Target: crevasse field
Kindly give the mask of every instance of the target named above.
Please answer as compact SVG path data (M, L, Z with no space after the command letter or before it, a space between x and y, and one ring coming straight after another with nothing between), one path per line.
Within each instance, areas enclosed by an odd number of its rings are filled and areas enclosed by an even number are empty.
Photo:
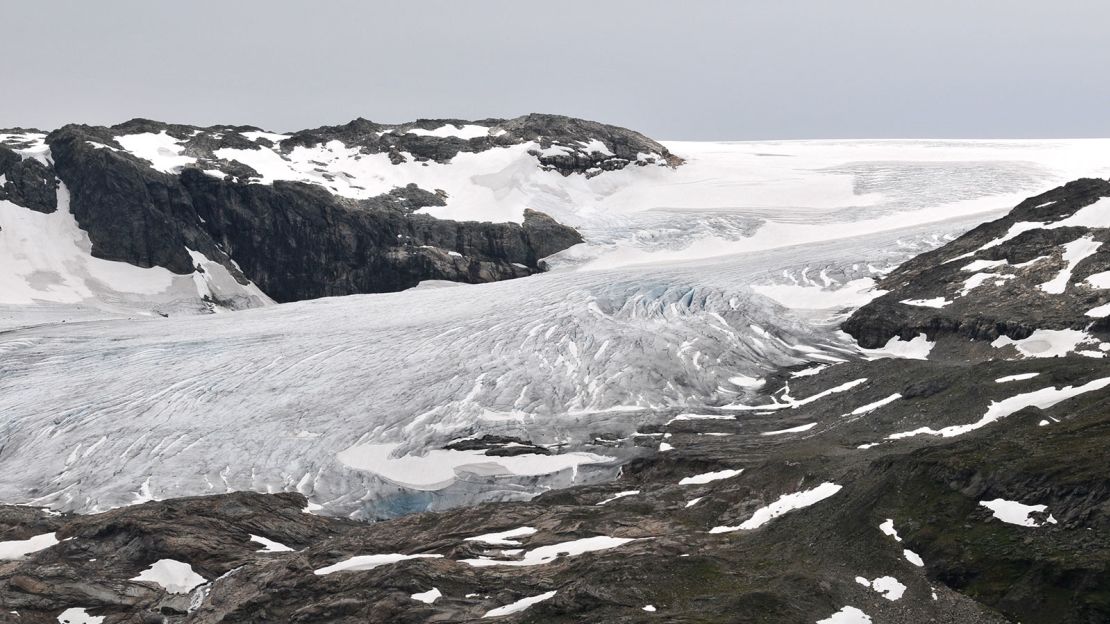
M875 280L896 264L1008 210L1020 200L1080 176L1110 176L1110 167L1089 168L1110 150L1110 141L832 141L665 144L688 163L676 169L635 166L589 178L546 172L519 146L466 155L419 172L421 185L448 191L448 205L423 211L449 219L516 220L530 207L579 229L587 242L548 259L553 271L525 279L481 285L426 283L410 291L273 305L261 291L245 292L258 307L244 311L197 315L179 305L165 318L152 312L149 301L174 302L235 285L213 268L206 279L94 259L59 190L59 212L45 216L0 201L0 260L6 267L0 290L0 412L5 416L0 455L0 500L91 512L152 499L240 490L301 491L320 512L374 518L477 501L529 497L545 489L614 477L618 459L635 455L637 431L703 406L743 405L765 372L782 365L836 361L860 352L834 325L846 312L875 296ZM442 447L455 439L489 434L513 436L546 446L554 453L495 457ZM399 172L363 165L363 176L390 178ZM889 352L912 356L914 349L892 343Z

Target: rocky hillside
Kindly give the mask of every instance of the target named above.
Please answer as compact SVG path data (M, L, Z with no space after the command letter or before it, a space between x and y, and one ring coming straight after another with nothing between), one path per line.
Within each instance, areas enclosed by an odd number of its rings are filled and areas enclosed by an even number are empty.
M0 507L0 596L12 622L550 622L953 623L1089 623L1110 621L1110 480L1105 469L1105 448L1110 436L1110 363L1102 356L1110 347L1097 324L1104 285L1098 245L1107 233L1106 182L1082 180L1023 203L1015 211L897 269L881 284L889 293L862 308L844 326L867 346L886 346L822 364L788 367L763 380L757 396L718 408L674 415L663 427L644 429L630 439L649 453L624 465L616 482L551 491L528 502L495 503L368 524L314 515L316 507L297 494L234 494L146 503L88 516L63 515L25 507ZM491 456L537 450L525 440L487 439L466 444ZM597 436L598 450L619 442Z
M484 180L509 165L552 175L592 177L631 166L676 166L682 162L659 144L635 132L602 124L550 115L531 115L511 120L425 120L396 126L363 121L282 135L250 127L197 127L136 120L112 127L66 126L48 134L24 129L0 131L0 202L49 215L61 211L75 219L74 235L85 239L91 257L147 268L160 266L175 275L199 275L202 282L219 272L224 287L209 288L203 293L212 305L229 308L250 306L265 295L280 302L327 296L404 290L428 279L475 283L522 277L543 270L541 259L582 241L577 231L519 203L496 204L500 196L511 193L512 179ZM30 300L59 301L49 286L72 278L34 265L21 277L31 284ZM427 209L463 205L475 221L445 220ZM5 216L0 228L33 228L15 214ZM97 287L110 280L91 277ZM28 232L13 233L26 241ZM262 293L248 293L255 284Z
M888 292L854 314L843 327L865 347L881 347L893 338L909 340L924 333L929 340L957 344L956 355L964 355L968 351L962 343L972 339L979 348L971 351L996 358L1000 349L1012 347L1025 356L1054 356L1078 349L1092 350L1100 337L1105 338L1110 307L1110 245L1104 245L1110 238L1110 182L1099 179L1081 179L1022 202L1004 218L981 225L943 247L914 258L883 278L878 287Z

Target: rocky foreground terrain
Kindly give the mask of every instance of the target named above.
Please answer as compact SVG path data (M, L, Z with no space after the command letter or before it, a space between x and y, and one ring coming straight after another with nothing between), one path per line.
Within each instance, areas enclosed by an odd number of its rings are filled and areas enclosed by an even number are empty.
M755 399L676 416L625 441L653 451L624 465L616 482L552 491L525 502L495 503L370 523L320 516L302 495L244 493L149 502L93 515L64 515L31 507L0 506L0 604L11 622L535 622L970 623L1090 623L1110 621L1110 480L1106 468L1110 335L1103 320L1110 315L1110 248L1103 249L1110 223L1110 182L1081 180L1022 203L1014 211L900 267L878 284L886 293L858 311L842 325L863 347L840 362L788 367L767 378ZM538 451L525 440L483 440L490 454ZM597 449L623 442L596 436Z

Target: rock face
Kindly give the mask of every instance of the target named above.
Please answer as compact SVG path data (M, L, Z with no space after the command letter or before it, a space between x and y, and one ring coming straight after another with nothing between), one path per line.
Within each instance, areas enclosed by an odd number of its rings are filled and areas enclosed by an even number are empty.
M942 306L952 323L931 336L950 343L945 357L934 359L869 359L845 354L845 362L782 369L765 379L759 395L741 403L684 415L633 437L645 449L658 449L624 465L617 482L551 491L526 502L494 503L367 524L313 515L301 494L231 494L145 503L90 516L57 515L27 507L0 507L0 553L16 553L0 563L0 603L22 622L54 622L70 608L114 622L214 623L219 622L736 622L774 624L816 622L1085 624L1110 621L1110 486L1104 452L1110 433L1110 345L1093 335L1094 346L1044 358L1000 348L990 358L960 330L973 318L967 308ZM1080 188L1097 190L1058 212L1046 212L1045 198L1023 204L1008 218L906 264L887 279L892 298L952 295L964 263L980 261L1020 264L1048 255L1001 281L1030 283L1021 302L992 301L1032 333L1081 323L1086 307L1067 318L1057 296L1084 303L1098 249L1082 257L1057 248L1079 237L1098 242L1110 221L1096 212L1102 184L1085 180L1061 190L1060 199ZM526 439L488 436L456 441L451 448L510 454L530 446ZM168 559L190 586L176 591L140 576ZM901 332L858 323L888 306L921 307L882 300L853 317L855 331L872 327L876 343ZM1016 223L1041 223L1020 236L983 248L1010 233ZM52 534L35 548L18 552L25 540ZM980 297L977 286L960 298ZM1073 271L1060 280L1060 263Z
M923 333L931 340L948 337L990 342L1004 336L1017 340L1029 337L1036 330L1085 330L1090 326L1095 333L1107 330L1106 314L1092 311L1110 302L1110 292L1087 281L1089 277L1110 270L1110 231L1104 227L1110 220L1110 181L1083 178L1020 203L1009 215L977 227L945 246L912 259L885 277L878 286L889 292L857 311L842 327L866 348L881 347L894 337L906 340Z
M195 272L197 253L223 266L241 284L252 282L278 302L327 296L404 290L426 279L478 283L521 277L544 270L541 259L583 241L577 232L543 214L526 208L518 222L463 222L438 219L419 210L453 201L421 168L440 165L437 175L460 176L451 159L492 155L520 147L541 169L563 174L592 176L633 166L676 166L682 163L658 143L627 129L552 115L531 115L513 120L424 120L402 125L383 125L360 119L344 125L278 135L247 126L198 128L137 119L114 127L66 126L49 134L32 159L26 149L43 140L40 132L0 132L0 199L47 214L57 209L58 183L64 184L72 214L91 242L93 256L143 267L163 267L181 276ZM416 176L425 186L402 179Z
M57 181L50 167L34 159L23 159L21 155L0 144L0 201L6 200L23 207L39 212L48 214L57 210L57 199L56 195Z

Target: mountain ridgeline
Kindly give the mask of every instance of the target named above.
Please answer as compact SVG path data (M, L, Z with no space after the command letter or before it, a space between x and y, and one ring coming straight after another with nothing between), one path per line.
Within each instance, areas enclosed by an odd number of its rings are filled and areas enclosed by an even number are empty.
M477 283L522 277L544 270L542 259L583 241L577 231L527 207L514 222L452 221L419 211L446 204L454 199L444 190L405 180L409 174L418 180L427 166L451 176L456 157L480 158L513 148L525 150L534 167L563 176L594 176L632 166L677 166L682 162L655 141L627 129L558 116L534 114L511 120L423 120L403 125L384 125L362 120L280 136L251 127L192 127L137 119L112 127L66 126L47 135L21 129L0 132L0 199L47 215L58 209L59 186L65 188L69 210L91 242L93 257L167 269L180 276L194 272L196 252L221 265L243 285L251 281L277 302L360 293L392 292L409 288L426 279Z

